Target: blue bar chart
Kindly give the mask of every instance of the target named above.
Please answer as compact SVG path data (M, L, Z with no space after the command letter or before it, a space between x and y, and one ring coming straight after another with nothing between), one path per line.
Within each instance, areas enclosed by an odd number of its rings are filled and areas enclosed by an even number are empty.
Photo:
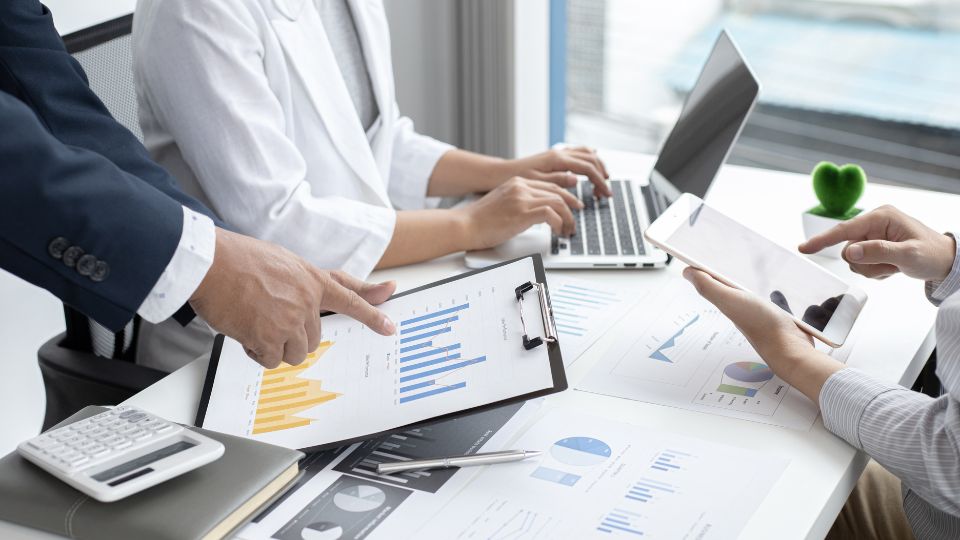
M646 293L630 288L612 288L603 283L586 280L562 277L550 278L550 301L565 365L569 366L574 361L624 316Z
M403 320L399 323L399 366L398 391L400 405L467 388L467 380L452 380L462 369L486 361L486 356L468 357L464 355L463 346L456 337L455 326L470 309L470 303L464 303L433 311Z
M668 449L660 452L655 457L653 462L650 466L650 469L665 472L677 471L684 468L684 461L694 458L691 454L675 450Z
M607 309L621 302L616 293L576 284L566 283L561 283L557 289L551 292L551 301L558 333L562 336L584 337L590 330L589 325L589 319L595 316L596 312Z
M614 535L621 534L625 536L643 536L644 532L639 527L643 516L641 514L629 511L623 509L615 508L607 514L596 528L597 531Z
M669 494L676 494L677 488L673 485L668 483L645 478L643 478L631 486L625 497L626 499L643 503L648 503Z

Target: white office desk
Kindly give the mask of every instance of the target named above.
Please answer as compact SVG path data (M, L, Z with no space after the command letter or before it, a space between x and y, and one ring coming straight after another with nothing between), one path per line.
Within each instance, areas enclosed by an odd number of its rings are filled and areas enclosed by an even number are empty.
M576 406L580 410L627 422L781 456L790 459L790 465L743 531L742 538L823 538L866 464L866 458L826 430L819 419L809 433L698 412L569 390L548 398L550 403ZM855 330L856 345L847 363L885 380L911 385L932 351L935 310L925 299L922 284L899 276L878 283L852 275L842 261L817 258L826 267L863 288L870 296ZM794 246L802 241L801 212L815 204L809 180L806 176L730 166L725 167L708 198L709 203L785 245ZM174 373L128 401L178 422L194 421L206 366L199 360ZM890 202L944 232L957 225L949 220L960 206L960 197L913 190L871 185L860 205L869 209ZM370 280L396 279L401 291L466 270L459 255L409 267L375 273ZM567 371L573 388L604 353L616 333L633 331L629 314ZM666 270L567 272L585 278L601 275L607 283L648 280L652 285L681 271L676 263ZM614 176L645 176L652 165L651 157L606 151L603 156Z

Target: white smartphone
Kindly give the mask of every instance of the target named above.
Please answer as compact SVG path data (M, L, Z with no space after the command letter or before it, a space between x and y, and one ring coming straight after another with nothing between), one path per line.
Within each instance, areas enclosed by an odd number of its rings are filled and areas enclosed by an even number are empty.
M645 237L653 244L688 264L735 288L750 292L772 302L791 315L798 325L811 335L833 347L842 346L868 297L864 292L848 284L801 255L781 246L714 209L694 195L684 192L645 232Z

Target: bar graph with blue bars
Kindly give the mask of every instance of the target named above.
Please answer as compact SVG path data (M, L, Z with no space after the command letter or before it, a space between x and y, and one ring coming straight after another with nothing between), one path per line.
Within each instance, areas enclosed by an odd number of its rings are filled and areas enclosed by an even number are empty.
M601 522L596 528L597 531L612 535L633 536L643 536L644 532L640 528L640 523L644 517L640 514L615 507L612 511L608 512Z
M693 457L691 454L675 450L668 449L662 451L655 457L653 462L650 466L651 469L663 472L671 472L680 470L684 468L683 463L684 461Z
M621 302L616 293L569 283L561 283L555 290L551 290L550 297L557 329L560 336L583 337L590 331L590 319L607 309Z
M643 478L632 485L625 496L626 499L643 503L648 503L658 498L668 494L676 494L677 488L673 485L668 483L645 478Z
M399 404L405 404L466 388L468 382L464 380L447 380L465 368L486 361L486 356L482 355L471 357L464 352L462 343L456 337L455 324L464 324L462 317L469 313L470 303L465 303L415 316L401 321L399 327L399 375L398 382Z

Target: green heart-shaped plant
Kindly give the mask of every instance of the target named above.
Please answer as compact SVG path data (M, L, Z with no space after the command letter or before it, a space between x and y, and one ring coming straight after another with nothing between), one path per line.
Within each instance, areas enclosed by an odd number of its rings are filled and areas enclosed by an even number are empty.
M854 206L863 194L867 181L866 174L860 166L852 164L847 164L841 167L831 162L820 162L814 169L812 174L814 191L821 204L809 210L812 214L836 219L845 220L852 218L862 211Z

